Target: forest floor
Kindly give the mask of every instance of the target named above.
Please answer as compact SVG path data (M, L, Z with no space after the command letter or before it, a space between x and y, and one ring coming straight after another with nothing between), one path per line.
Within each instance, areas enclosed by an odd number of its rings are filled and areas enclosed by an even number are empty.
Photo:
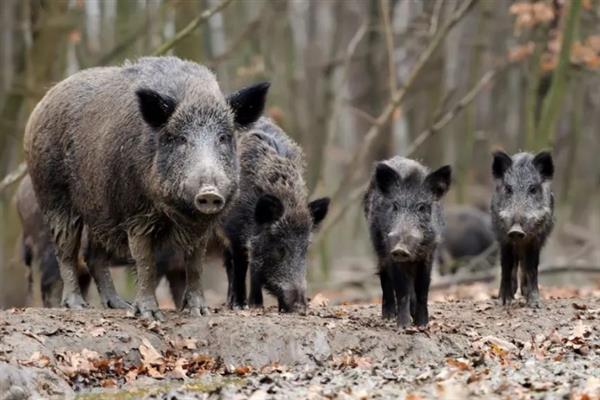
M492 288L476 286L471 290L479 300L467 298L452 300L454 294L446 292L444 301L435 300L441 295L433 293L430 308L431 321L426 329L398 329L393 322L380 319L380 304L329 305L325 295L315 295L306 315L282 315L273 306L263 310L231 311L221 308L202 318L190 318L168 310L166 322L160 323L136 319L121 311L93 309L75 312L62 309L14 309L0 312L0 399L43 398L116 399L152 398L157 399L267 399L309 398L322 399L404 398L409 399L434 398L453 399L476 398L543 398L596 399L600 397L600 294L597 289L584 292L573 290L544 290L541 309L526 309L518 300L509 310L499 306L497 300L489 298Z

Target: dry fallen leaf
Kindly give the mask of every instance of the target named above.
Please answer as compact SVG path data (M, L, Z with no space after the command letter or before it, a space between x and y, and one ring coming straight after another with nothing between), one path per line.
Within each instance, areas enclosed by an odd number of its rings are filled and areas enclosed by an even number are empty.
M313 308L324 307L328 305L329 301L323 294L319 293L318 293L310 300L309 305L309 307Z
M164 363L164 360L162 356L152 345L147 338L143 338L142 343L139 347L139 349L142 359L144 365L147 366L155 365L160 365Z
M447 361L448 365L449 365L461 371L463 371L470 370L470 366L468 365L468 361L449 358Z
M250 373L252 370L250 366L238 366L240 367L236 367L233 371L236 375L240 376L244 376Z
M93 329L88 333L93 337L100 337L105 335L106 333L106 329L102 327L95 327L97 328Z
M21 362L22 365L25 365L38 367L43 368L49 365L50 364L50 360L48 356L44 355L42 355L39 351L35 351L30 358L26 361Z
M180 379L186 379L187 377L187 372L186 365L187 367L187 362L184 358L179 358L175 363L175 365L173 369L173 374L175 378Z

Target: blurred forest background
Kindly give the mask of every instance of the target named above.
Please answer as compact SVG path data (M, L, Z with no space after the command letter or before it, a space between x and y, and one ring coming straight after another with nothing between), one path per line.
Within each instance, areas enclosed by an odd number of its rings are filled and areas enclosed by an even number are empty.
M552 148L557 169L555 180L557 228L543 254L542 264L567 267L577 265L600 266L600 2L592 0L422 0L4 0L0 2L0 220L0 308L25 304L25 268L18 259L20 226L12 199L23 167L22 135L28 115L50 86L79 70L100 65L117 65L128 59L153 54L171 54L205 64L215 71L225 93L250 83L265 80L272 82L267 113L304 147L308 160L307 180L314 197L328 194L334 202L321 232L314 241L309 275L313 291L325 285L361 285L365 280L377 285L373 258L361 209L362 194L373 162L399 154L415 157L433 168L448 163L454 166L455 179L446 204L467 204L487 210L492 188L490 168L492 150L503 147L507 152Z

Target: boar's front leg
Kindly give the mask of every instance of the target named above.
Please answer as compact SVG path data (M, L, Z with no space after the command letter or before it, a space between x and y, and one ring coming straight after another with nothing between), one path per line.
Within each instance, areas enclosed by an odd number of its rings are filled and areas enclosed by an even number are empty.
M198 245L186 260L186 279L187 281L184 295L182 309L189 312L192 316L199 316L208 314L208 309L205 298L203 288L203 282L202 278L204 258L207 242L206 238L199 240Z
M413 279L403 268L403 266L396 266L393 267L392 275L396 300L396 313L397 325L400 327L408 327L411 323L410 307L411 293L411 286L414 284Z
M62 213L58 213L54 215L50 214L48 219L51 227L57 254L60 274L63 282L62 299L62 305L68 308L79 309L87 307L87 304L82 295L81 289L79 285L77 269L82 228L82 224L79 217L72 215L67 216Z
M501 281L499 297L501 297L502 305L509 306L512 301L513 297L512 283L513 269L517 267L517 260L514 248L511 243L501 245Z
M392 278L389 273L389 272L385 266L381 266L379 274L382 291L382 315L383 319L392 319L396 314L396 303Z
M416 326L425 326L428 322L428 294L431 278L431 263L429 264L420 265L416 268L415 275L415 297L416 305L415 303L414 322Z
M522 272L521 287L521 291L526 300L527 306L534 308L540 308L539 298L538 277L538 271L540 248L535 245L530 245L525 249L523 259L521 263Z
M105 308L126 309L131 308L131 305L125 301L117 294L109 268L110 258L106 251L99 245L90 239L89 250L87 256L87 263L89 271L93 278L97 286L101 301Z
M156 319L161 321L165 319L159 309L155 294L157 278L154 252L151 239L146 235L138 235L129 233L128 236L130 250L131 254L135 261L137 274L137 290L134 305L135 313L140 315L145 318Z

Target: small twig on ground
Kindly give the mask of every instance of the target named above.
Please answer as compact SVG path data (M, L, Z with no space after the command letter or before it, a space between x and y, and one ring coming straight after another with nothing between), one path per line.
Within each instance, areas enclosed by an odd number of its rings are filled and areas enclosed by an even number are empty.
M203 12L180 31L176 33L174 37L168 40L156 49L151 55L156 56L163 55L173 47L180 41L189 35L201 24L209 20L214 15L221 11L230 4L234 0L223 0L214 7Z

